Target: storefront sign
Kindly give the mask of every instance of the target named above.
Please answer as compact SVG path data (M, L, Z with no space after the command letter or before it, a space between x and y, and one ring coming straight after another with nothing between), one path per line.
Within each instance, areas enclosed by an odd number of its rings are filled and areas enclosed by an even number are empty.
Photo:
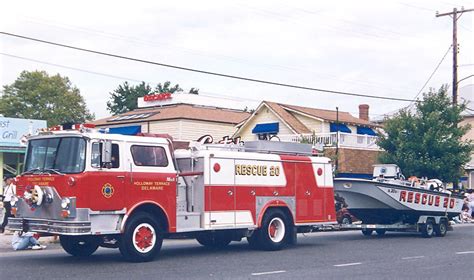
M146 95L144 97L144 101L148 102L149 101L156 101L167 100L172 99L172 94L170 93L158 93L160 94Z
M15 118L10 118L0 117L0 146L9 147L21 147L25 145L20 142L22 138L27 135L36 133L40 129L48 127L46 121L40 120L21 119Z

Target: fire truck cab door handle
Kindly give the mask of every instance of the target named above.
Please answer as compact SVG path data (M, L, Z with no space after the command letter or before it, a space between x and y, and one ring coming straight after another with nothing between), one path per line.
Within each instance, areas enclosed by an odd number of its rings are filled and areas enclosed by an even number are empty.
M231 190L230 190L227 192L229 196L232 196L233 195L233 191Z
M125 179L125 176L123 175L118 175L117 178L120 179Z

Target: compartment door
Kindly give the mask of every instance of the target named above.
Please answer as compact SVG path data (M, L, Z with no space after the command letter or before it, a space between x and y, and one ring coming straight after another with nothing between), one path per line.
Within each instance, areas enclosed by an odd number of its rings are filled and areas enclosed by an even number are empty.
M209 158L209 184L206 188L206 215L208 215L205 220L206 226L212 228L231 228L235 227L235 214L236 196L234 168L234 159Z

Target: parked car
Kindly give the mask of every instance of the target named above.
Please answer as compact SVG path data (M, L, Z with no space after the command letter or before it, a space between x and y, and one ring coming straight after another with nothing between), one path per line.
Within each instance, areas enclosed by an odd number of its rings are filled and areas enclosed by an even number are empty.
M341 224L351 224L354 222L360 221L355 216L351 214L347 208L342 208L336 212L336 218L338 223Z

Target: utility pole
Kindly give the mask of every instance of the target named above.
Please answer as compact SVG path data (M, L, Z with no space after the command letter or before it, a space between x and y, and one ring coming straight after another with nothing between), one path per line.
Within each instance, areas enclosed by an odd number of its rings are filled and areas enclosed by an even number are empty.
M336 124L337 128L336 133L336 154L335 171L336 175L338 173L339 163L339 136L340 138L339 131L339 111L337 106L336 108Z
M453 51L453 83L452 87L453 93L453 100L452 102L453 106L457 106L457 93L458 89L457 72L457 56L458 52L457 33L457 21L461 16L464 12L469 12L474 11L474 9L469 9L465 10L462 6L461 10L458 11L455 7L452 12L442 13L437 12L436 17L446 16L450 16L453 20L453 41L452 45Z

